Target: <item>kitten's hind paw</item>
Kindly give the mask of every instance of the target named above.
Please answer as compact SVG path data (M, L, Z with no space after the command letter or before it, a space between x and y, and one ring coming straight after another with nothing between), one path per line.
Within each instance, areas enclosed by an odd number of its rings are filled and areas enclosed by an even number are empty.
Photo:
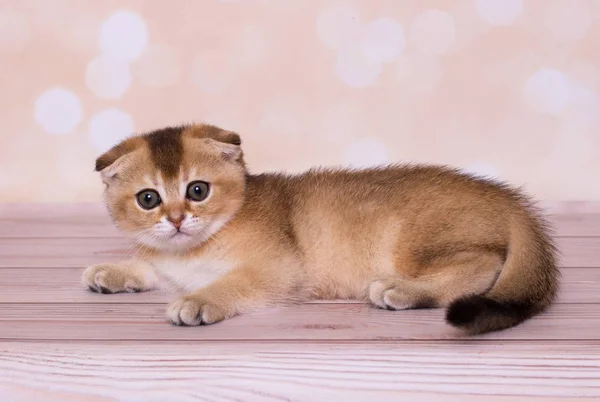
M429 308L436 307L438 303L431 297L421 290L402 280L393 277L393 279L379 280L372 282L369 288L369 300L376 306L380 308L394 311L399 310L422 308Z

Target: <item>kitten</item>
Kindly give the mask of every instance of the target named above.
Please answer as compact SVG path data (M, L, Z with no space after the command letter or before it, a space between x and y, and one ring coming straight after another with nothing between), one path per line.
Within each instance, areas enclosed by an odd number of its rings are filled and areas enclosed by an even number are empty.
M94 265L85 270L82 281L92 291L107 293L154 289L161 277L190 292L169 305L166 318L175 325L212 324L230 317L274 305L318 299L360 299L387 310L438 307L447 307L446 321L470 334L499 330L518 324L549 307L557 291L559 274L556 264L556 249L545 222L525 195L506 185L472 177L446 167L410 165L358 170L312 170L300 175L267 174L251 175L246 169L239 135L207 124L167 128L125 140L98 158L95 166L106 186L105 197L111 216L119 228L131 236L141 249L136 259L125 262Z

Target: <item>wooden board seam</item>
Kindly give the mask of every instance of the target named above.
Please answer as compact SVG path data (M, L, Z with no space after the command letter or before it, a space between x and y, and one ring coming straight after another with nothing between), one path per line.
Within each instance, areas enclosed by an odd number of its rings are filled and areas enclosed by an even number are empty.
M293 340L281 338L273 338L260 340L249 338L225 339L221 340L217 339L181 339L155 338L151 340L137 339L108 339L100 341L93 341L82 338L73 338L31 339L26 339L7 337L8 338L0 337L0 342L17 344L20 343L67 344L76 343L85 344L89 343L116 344L130 343L135 344L143 343L168 344L180 343L190 344L188 343L208 344L212 343L221 344L232 343L249 344L271 344L275 343L298 344L306 344L359 345L367 343L374 344L413 344L418 342L427 344L436 343L440 343L461 344L466 342L473 343L498 344L507 343L521 343L534 344L538 345L543 342L547 342L552 345L557 344L563 344L572 343L576 340L570 339L556 339L550 340L542 338L512 339L498 339L470 338L466 337L458 339L429 338L425 340L421 338L388 338L384 337L374 338L361 338L360 340L346 339L315 338L298 340ZM600 346L600 339L596 338L580 338L575 341L590 343Z

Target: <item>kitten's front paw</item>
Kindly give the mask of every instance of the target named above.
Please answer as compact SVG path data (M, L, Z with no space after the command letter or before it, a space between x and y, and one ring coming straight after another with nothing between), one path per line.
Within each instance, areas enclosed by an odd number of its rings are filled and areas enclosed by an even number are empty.
M83 284L91 291L106 294L122 292L127 292L132 293L141 291L144 287L143 281L116 264L107 263L103 264L92 265L85 269L82 279Z
M177 325L193 326L213 324L227 318L226 310L208 301L202 297L194 294L182 297L171 304L167 310L167 318L172 324Z

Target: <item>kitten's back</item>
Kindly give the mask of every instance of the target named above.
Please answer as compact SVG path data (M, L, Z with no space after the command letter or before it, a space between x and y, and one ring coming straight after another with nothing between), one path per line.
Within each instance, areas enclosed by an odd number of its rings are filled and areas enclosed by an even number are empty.
M556 266L556 250L545 222L529 199L519 191L499 182L472 177L456 170L438 166L399 165L365 170L314 170L298 175L262 175L250 177L248 184L248 202L269 207L262 213L289 235L290 242L305 259L307 269L317 282L315 292L318 297L329 298L345 297L366 292L366 286L373 276L397 275L412 281L423 289L431 305L450 306L447 317L449 323L473 333L485 332L512 326L545 309L555 297L559 275ZM489 266L478 266L485 260Z

